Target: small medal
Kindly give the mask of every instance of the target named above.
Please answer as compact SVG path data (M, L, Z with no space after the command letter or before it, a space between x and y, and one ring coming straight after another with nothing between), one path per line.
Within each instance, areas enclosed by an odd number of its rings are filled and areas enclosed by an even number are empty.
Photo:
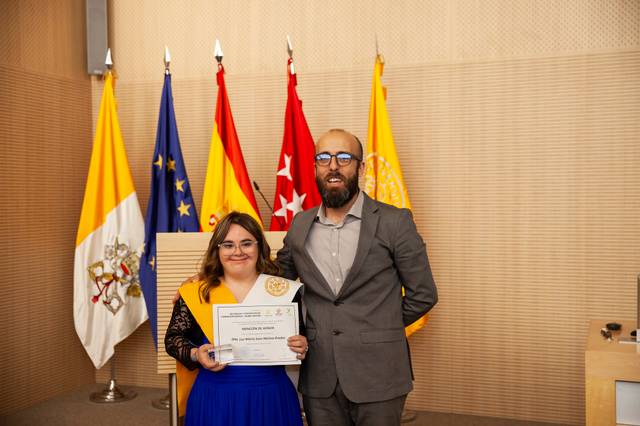
M282 278L276 277L269 277L265 282L265 290L271 295L276 297L281 296L287 292L290 288L290 284L288 280Z

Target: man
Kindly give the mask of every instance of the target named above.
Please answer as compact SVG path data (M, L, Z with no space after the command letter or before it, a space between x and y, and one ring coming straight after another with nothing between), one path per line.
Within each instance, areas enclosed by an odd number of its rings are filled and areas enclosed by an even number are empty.
M300 278L304 285L303 302L307 309L306 328L309 345L306 359L302 365L299 386L310 425L399 425L406 396L412 388L412 376L409 351L404 329L431 309L437 303L437 293L428 261L425 245L418 233L410 212L373 200L359 190L358 181L364 172L363 149L357 137L342 129L333 129L321 136L316 145L315 167L317 184L323 201L321 206L297 214L293 220L277 259L288 279Z

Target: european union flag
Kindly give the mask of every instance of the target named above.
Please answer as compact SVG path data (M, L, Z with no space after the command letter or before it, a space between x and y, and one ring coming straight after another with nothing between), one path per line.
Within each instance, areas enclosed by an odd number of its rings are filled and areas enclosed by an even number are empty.
M199 223L181 151L173 106L173 102L171 86L171 75L167 72L165 77L161 101L155 148L152 162L151 191L146 213L145 228L145 247L140 266L140 278L154 340L157 348L156 263L156 232L199 232Z

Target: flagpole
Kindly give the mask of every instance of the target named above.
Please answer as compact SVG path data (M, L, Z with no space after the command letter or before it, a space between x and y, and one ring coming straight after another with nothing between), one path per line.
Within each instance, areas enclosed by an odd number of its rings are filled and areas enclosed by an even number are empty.
M171 395L169 412L170 418L170 426L178 426L179 414L177 395L177 378L175 373L172 373L168 375L169 377L169 381L170 395Z
M289 35L286 36L287 44L287 49L289 69L290 76L295 76L295 68L293 60L293 49L290 37ZM307 424L306 413L302 404L300 407L301 417L304 424ZM274 211L273 215L278 221L281 224L282 228L286 228L282 224L280 216L276 216ZM297 370L298 376L299 381L299 374L300 370L298 366ZM289 370L286 372L289 373Z
M138 394L134 391L130 391L124 392L118 387L116 382L115 349L114 350L114 354L111 359L111 377L105 389L100 392L95 392L90 395L90 401L97 403L114 403L127 401L135 398ZM105 63L107 69L107 73L112 73L113 64L110 47L108 48Z
M152 400L152 406L157 409L164 410L170 410L172 406L177 404L171 404L172 401L177 401L177 396L173 394L172 395L173 389L171 385L172 381L171 375L175 377L175 374L168 374L169 386L169 392L163 397L156 399ZM170 66L171 58L169 50L167 46L165 46L164 62L165 68L165 75L170 75ZM170 425L177 425L177 419L175 423L171 422ZM173 418L170 412L170 419Z
M401 414L401 423L410 423L414 421L417 417L417 411L410 409L405 406ZM384 58L380 51L377 33L375 33L375 55L377 60L384 64Z

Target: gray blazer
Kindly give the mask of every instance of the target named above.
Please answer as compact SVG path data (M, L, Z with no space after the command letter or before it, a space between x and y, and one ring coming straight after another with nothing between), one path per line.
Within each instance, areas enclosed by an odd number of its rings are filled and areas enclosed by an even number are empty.
M300 278L304 285L303 302L307 309L306 328L309 350L301 368L299 389L303 394L312 397L323 398L332 395L338 380L347 398L356 403L388 400L408 393L413 387L408 345L404 332L404 326L409 325L431 309L437 303L437 292L429 264L425 245L417 230L409 210L397 208L371 199L365 194L360 235L354 263L337 297L305 249L305 241L319 208L310 209L296 215L284 240L284 247L278 252L277 259L288 279ZM405 290L404 298L401 289L404 284Z

